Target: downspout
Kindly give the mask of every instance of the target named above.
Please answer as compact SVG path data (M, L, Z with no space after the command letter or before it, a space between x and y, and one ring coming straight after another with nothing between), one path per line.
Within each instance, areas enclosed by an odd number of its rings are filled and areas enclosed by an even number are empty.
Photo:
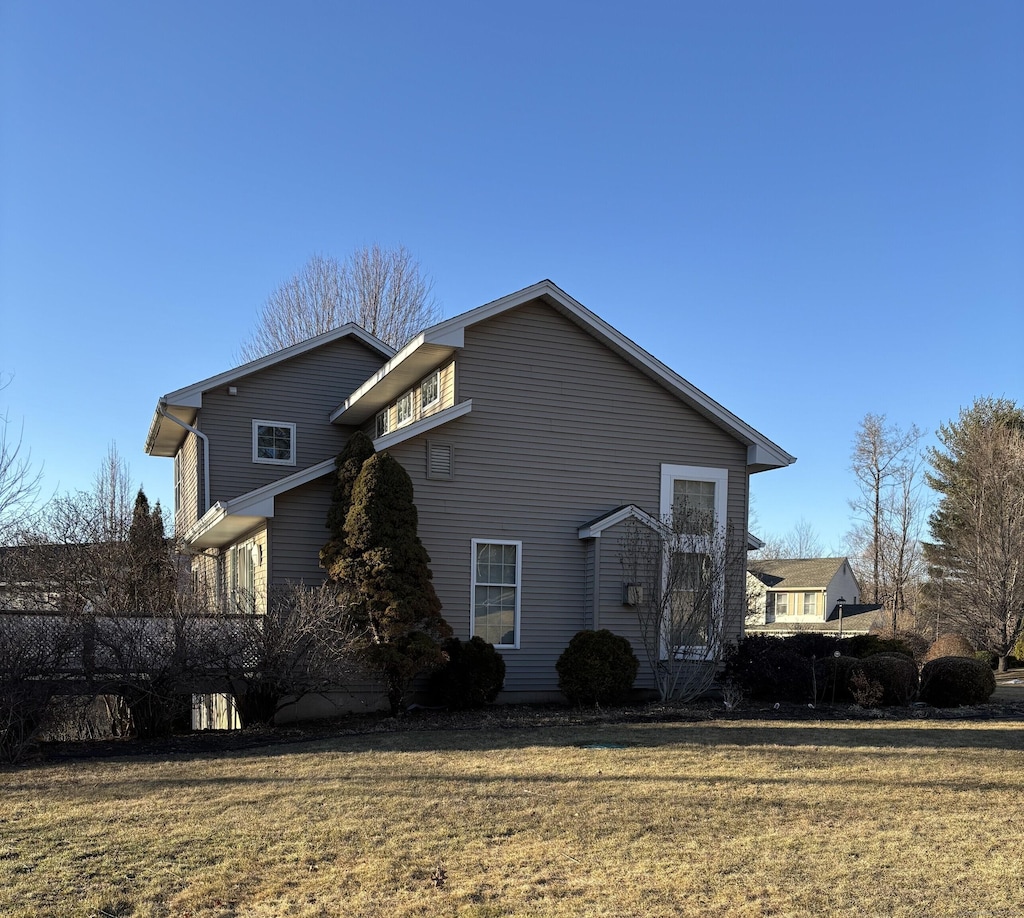
M157 412L163 417L179 425L187 431L196 435L203 443L203 467L204 489L204 505L202 511L199 515L200 519L210 507L209 450L209 439L203 432L172 415L166 411L166 402L160 401L157 407Z

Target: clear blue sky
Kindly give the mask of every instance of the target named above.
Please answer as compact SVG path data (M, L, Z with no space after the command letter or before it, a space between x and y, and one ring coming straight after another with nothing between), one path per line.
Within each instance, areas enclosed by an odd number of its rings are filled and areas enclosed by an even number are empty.
M158 396L232 366L266 296L317 252L343 257L362 243L406 244L433 278L447 316L547 277L799 459L795 466L753 478L761 533L784 534L802 518L813 524L826 548L839 549L849 525L849 453L855 429L867 411L931 431L981 394L1023 399L1024 379L1024 5L1018 1L622 3L61 2L6 0L0 6L0 367L15 378L0 400L44 470L48 491L87 488L113 440L150 496L171 503L171 462L144 456L143 442Z

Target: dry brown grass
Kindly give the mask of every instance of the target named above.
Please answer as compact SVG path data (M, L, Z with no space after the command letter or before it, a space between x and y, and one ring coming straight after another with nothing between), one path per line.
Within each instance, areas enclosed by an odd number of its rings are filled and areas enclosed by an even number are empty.
M1019 833L1024 815L1024 745L1019 722L724 722L573 726L557 729L403 733L349 737L221 755L83 761L0 772L0 914L21 918L41 916L474 916L918 916L1014 914L1024 898L1024 870Z

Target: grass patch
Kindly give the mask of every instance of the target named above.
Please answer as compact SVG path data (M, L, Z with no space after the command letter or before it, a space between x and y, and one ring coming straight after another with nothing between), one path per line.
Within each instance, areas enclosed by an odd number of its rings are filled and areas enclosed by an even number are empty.
M1024 742L1019 723L723 722L700 724L636 724L571 726L554 729L398 733L348 737L222 755L92 760L0 772L0 913L13 918L79 916L226 918L233 916L611 916L978 915L1015 913L1024 894L1019 828L1023 815Z

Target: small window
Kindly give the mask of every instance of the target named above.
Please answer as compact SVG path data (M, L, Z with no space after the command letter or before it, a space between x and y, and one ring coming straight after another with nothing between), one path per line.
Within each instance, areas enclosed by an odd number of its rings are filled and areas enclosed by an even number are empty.
M390 420L389 409L385 409L376 415L375 432L375 438L379 438L390 432Z
M430 407L439 401L440 397L440 389L439 372L435 371L420 384L420 402L421 410Z
M398 426L401 426L413 420L414 407L413 400L413 392L408 392L399 398L396 404L396 414Z
M783 617L788 615L788 594L784 593L773 594L775 598L775 615Z
M520 585L521 571L521 543L472 540L473 563L472 570L472 612L471 619L472 633L499 648L517 648L519 644Z
M802 614L806 616L813 616L817 614L816 602L817 594L813 592L805 592L803 595L803 607Z
M253 462L264 463L294 465L296 461L295 456L295 424L281 422L253 420Z

